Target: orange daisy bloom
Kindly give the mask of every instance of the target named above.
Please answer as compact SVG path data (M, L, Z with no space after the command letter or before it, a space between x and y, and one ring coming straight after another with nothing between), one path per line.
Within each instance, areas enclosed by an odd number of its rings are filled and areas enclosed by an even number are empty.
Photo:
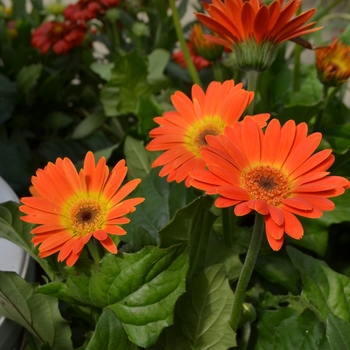
M350 46L347 46L343 43L339 42L338 39L334 39L329 47L321 48L316 50L316 65L318 73L318 77L323 84L329 86L335 86L343 83L347 81L350 76Z
M140 184L140 179L135 179L122 186L121 185L128 171L124 160L119 161L110 173L103 156L95 166L93 153L88 151L84 163L84 168L77 172L72 162L67 158L58 158L55 163L50 163L43 169L39 169L32 178L31 197L25 197L20 200L23 204L19 209L27 215L20 218L24 221L41 225L34 228L31 232L35 235L32 241L36 247L39 243L39 257L43 258L58 252L58 261L66 260L67 266L72 266L78 259L84 246L93 237L100 241L104 248L113 254L117 253L117 247L108 234L123 235L127 232L118 225L131 221L123 216L136 210L135 206L143 202L145 198L135 198L122 200Z
M287 4L283 7L283 0L274 0L269 6L262 4L257 0L213 0L211 4L202 3L208 14L196 13L197 19L210 29L220 35L220 39L214 36L205 36L210 40L234 50L240 69L247 70L253 69L258 70L265 70L270 60L270 57L276 47L283 42L315 31L322 28L311 28L316 22L305 24L313 15L316 10L311 9L291 19L301 4L301 0L289 0Z
M185 180L185 186L190 187L188 175L191 170L196 169L205 169L205 164L200 153L200 149L207 144L206 139L207 135L222 135L226 126L232 125L239 119L246 108L253 99L254 93L247 91L242 88L242 83L235 85L233 79L223 83L213 82L208 86L206 93L196 84L192 86L192 100L183 93L179 91L175 92L171 99L176 111L169 111L164 113L162 117L157 117L154 119L160 126L150 131L150 137L154 138L146 148L152 151L166 151L155 160L151 167L163 166L160 172L160 176L168 176L167 181L172 181L181 182ZM261 114L253 117L262 128L265 124L270 114Z
M340 195L349 187L349 181L345 178L338 176L329 176L327 169L334 163L334 158L329 148L313 154L323 137L319 132L307 136L307 123L296 125L292 119L282 126L276 118L268 124L265 134L250 117L246 117L241 123L235 123L234 128L227 128L224 135L217 137L207 136L208 146L201 149L201 155L207 164L208 170L195 170L190 173L192 186L204 190L209 194L220 194L215 203L218 208L235 206L234 213L238 216L243 216L254 210L264 216L267 239L273 250L278 250L282 247L285 233L295 239L300 239L303 235L303 227L295 215L313 218L318 218L322 216L322 211L334 210L334 204L328 198Z

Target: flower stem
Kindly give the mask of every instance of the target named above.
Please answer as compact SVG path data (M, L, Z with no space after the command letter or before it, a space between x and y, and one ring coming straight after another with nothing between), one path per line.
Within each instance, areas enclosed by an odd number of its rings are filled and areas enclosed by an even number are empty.
M323 102L322 107L316 116L315 124L314 125L313 132L320 131L321 126L324 118L325 111L327 107L329 99L329 87L325 85L323 87Z
M213 68L214 76L216 81L221 82L223 81L223 77L221 68L220 64L218 60L215 60L213 63Z
M90 239L86 246L93 260L97 263L99 263L101 259L101 258L92 239Z
M249 70L248 73L248 85L247 90L249 91L253 91L255 94L256 90L258 77L259 72L255 70ZM247 107L246 114L248 115L252 115L254 110L254 105L255 97L251 102L249 106Z
M250 280L251 275L254 268L255 264L260 248L262 238L264 231L264 216L260 214L256 213L255 222L251 239L247 254L239 277L234 300L231 316L231 326L234 331L236 331L238 327L242 313L242 309L246 291L247 286Z
M188 70L193 82L201 86L201 82L196 69L191 58L190 53L187 46L181 26L179 14L177 8L175 4L175 0L171 0L169 1L172 12L173 21L178 39L188 68Z

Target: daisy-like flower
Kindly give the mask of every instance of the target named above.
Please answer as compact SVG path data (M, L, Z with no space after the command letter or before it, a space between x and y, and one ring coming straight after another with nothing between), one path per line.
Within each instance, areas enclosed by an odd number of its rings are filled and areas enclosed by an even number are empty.
M346 46L345 44L338 41L338 39L334 39L330 46L322 48L316 50L316 65L318 73L319 80L325 85L330 86L336 86L343 83L347 81L350 76L350 46Z
M64 11L64 15L66 19L73 21L77 21L81 20L86 21L91 19L96 18L100 15L104 14L106 10L112 7L118 7L120 0L79 0L77 3L68 5Z
M268 124L264 133L250 117L246 117L241 123L235 123L234 128L227 128L224 135L218 137L206 136L208 146L201 149L201 154L207 165L208 170L195 170L190 173L192 186L204 190L209 194L220 194L215 203L217 207L221 208L234 206L234 213L238 216L243 216L254 210L264 216L267 239L273 250L278 250L282 247L285 233L295 239L300 239L303 235L303 227L295 215L311 218L318 218L322 216L322 211L334 210L334 203L328 199L342 194L349 185L349 181L345 178L338 176L329 176L328 169L334 161L330 148L314 153L320 142L322 137L321 133L313 133L307 137L307 123L296 124L291 119L281 127L279 121L275 119Z
M66 22L59 22L54 21L50 22L45 22L32 33L31 41L31 45L40 50L40 54L45 54L52 48L55 53L59 55L61 54L65 54L76 46L80 46L85 36L86 32L86 25Z
M196 84L192 86L192 100L180 91L175 92L171 99L176 111L165 112L162 117L158 117L154 119L160 126L150 131L150 135L153 139L146 148L151 151L166 151L153 162L152 167L162 166L159 176L167 176L168 181L185 182L186 187L190 186L189 172L194 169L204 169L206 165L201 156L200 149L207 144L206 135L223 135L225 127L233 125L240 117L253 98L254 94L243 89L241 83L235 85L233 79L223 83L213 82L208 86L206 93ZM262 127L266 124L269 114L254 115L254 120Z
M196 13L197 19L214 32L218 33L220 38L213 36L207 36L208 39L234 50L239 67L243 70L255 70L260 71L266 69L269 63L272 53L279 44L287 40L295 38L315 31L322 28L311 28L316 22L305 24L313 15L316 10L311 9L291 19L301 4L301 0L289 0L287 4L283 7L283 0L274 0L269 6L262 4L257 0L212 0L212 3L202 3L208 14Z
M102 156L96 166L92 152L87 152L84 163L84 168L77 172L72 162L67 158L58 158L55 163L50 163L43 169L39 169L32 178L31 197L25 197L20 200L24 205L20 206L20 210L27 215L20 218L24 221L40 225L30 231L35 235L32 241L35 246L39 245L39 257L43 258L58 252L58 261L66 260L67 266L72 266L78 259L84 246L93 237L101 242L103 247L113 254L117 253L117 247L109 235L123 235L127 232L118 225L130 222L124 215L135 211L135 206L143 202L144 198L123 199L133 191L140 182L139 178L135 179L121 186L127 172L124 160L119 161L110 173L105 160Z

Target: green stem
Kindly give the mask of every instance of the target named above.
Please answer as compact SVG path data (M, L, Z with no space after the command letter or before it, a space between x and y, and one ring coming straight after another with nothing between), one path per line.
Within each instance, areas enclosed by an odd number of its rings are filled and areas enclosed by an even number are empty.
M240 321L247 286L250 280L251 275L254 268L255 264L260 248L262 238L264 231L264 216L260 214L256 213L255 222L251 239L247 254L239 277L234 300L231 316L231 327L236 332Z
M184 36L181 26L179 14L177 8L175 4L175 0L171 0L169 1L172 12L173 21L178 39L188 68L188 70L193 82L201 86L201 82L199 76L191 58Z
M98 252L92 239L90 239L86 246L93 260L97 263L99 263L101 259L101 258Z
M258 77L259 72L255 70L249 70L248 73L248 88L247 86L248 91L253 91L255 94L256 90ZM247 107L246 114L249 115L253 115L255 98L251 101L251 102L249 106Z
M223 77L221 68L220 64L218 60L216 60L213 62L213 66L214 76L215 80L219 82L223 82Z
M322 107L316 116L315 124L314 125L313 132L320 131L323 121L325 113L325 111L327 107L329 99L329 87L325 85L323 87L323 102Z

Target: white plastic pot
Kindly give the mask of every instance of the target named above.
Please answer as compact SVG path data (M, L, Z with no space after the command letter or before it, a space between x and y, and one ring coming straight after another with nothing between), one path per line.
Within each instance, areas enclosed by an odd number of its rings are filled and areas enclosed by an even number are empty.
M19 247L6 239L0 238L0 271L13 271L19 274L23 279L32 280L34 273L34 265L28 254ZM0 315L0 350L12 350L17 348L21 341L23 329L20 325ZM17 195L2 177L0 177L0 204L9 200L19 202Z

